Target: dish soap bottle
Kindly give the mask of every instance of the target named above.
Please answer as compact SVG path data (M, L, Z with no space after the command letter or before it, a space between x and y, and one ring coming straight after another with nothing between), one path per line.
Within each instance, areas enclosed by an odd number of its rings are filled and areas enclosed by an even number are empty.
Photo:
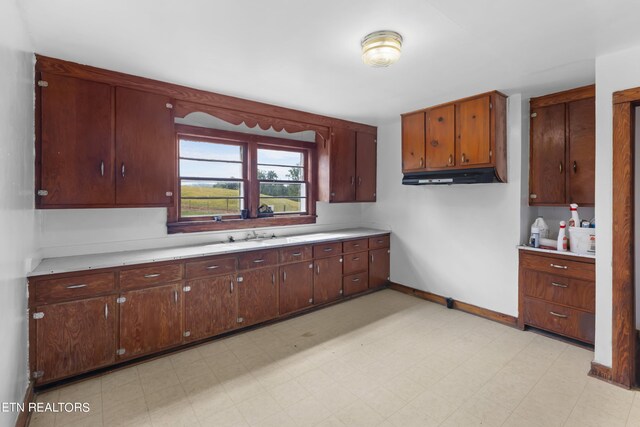
M568 240L566 234L566 222L564 221L560 221L560 226L559 233L557 241L557 250L562 252L566 252L568 248Z

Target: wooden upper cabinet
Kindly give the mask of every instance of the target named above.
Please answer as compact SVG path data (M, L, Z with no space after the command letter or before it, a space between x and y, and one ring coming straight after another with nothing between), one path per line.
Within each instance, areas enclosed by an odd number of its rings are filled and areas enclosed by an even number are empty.
M507 182L506 127L506 96L500 92L494 91L427 108L417 112L402 114L402 150L403 172L407 173L418 172L435 172L460 169L493 168L497 182Z
M565 175L565 104L560 104L532 109L530 157L530 199L532 204L564 204L566 196Z
M426 169L439 169L456 166L455 145L455 105L447 105L442 107L430 109L427 113L427 123L426 162Z
M459 167L477 167L483 165L489 164L491 160L490 119L491 100L489 96L482 97L463 101L457 104L457 140L458 144L457 148Z
M176 171L176 143L173 132L172 100L166 96L119 87L116 90L115 116L116 120L116 203L120 205L141 206L172 206Z
M530 186L529 205L564 205L570 203L576 203L583 206L593 206L595 201L595 86L592 85L530 99L530 162L529 166Z
M334 128L332 132L330 169L331 173L331 189L330 200L333 202L350 202L355 200L356 156L356 132L348 129Z
M39 318L35 322L37 346L36 351L36 369L38 373L38 382L47 382L77 374L111 364L115 361L116 341L116 314L114 297L101 297L76 301L54 304L37 307L35 313Z
M40 134L38 148L39 152L37 170L39 177L36 190L43 194L36 198L39 207L80 207L90 205L101 206L112 205L115 201L114 171L113 119L112 114L113 88L106 84L45 73L41 73L38 91L40 112Z
M361 202L376 202L376 179L377 157L377 143L376 136L372 134L361 132L357 132L356 143L356 201Z
M425 167L425 111L402 115L402 167L403 171L421 170Z
M594 205L595 201L595 97L568 103L569 159L568 163L569 185L569 202L584 205Z

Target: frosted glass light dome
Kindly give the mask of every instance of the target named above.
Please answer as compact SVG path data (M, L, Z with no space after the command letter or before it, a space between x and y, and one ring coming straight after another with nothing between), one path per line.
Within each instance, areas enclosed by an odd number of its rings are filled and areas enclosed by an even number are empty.
M369 34L363 38L361 42L363 63L375 67L386 67L396 62L400 58L403 40L403 38L398 32L384 30L386 31L377 31Z

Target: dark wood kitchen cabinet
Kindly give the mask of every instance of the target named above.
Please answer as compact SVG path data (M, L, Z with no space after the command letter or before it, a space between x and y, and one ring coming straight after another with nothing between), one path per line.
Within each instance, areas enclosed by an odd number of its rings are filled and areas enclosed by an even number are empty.
M376 198L377 138L375 134L357 131L345 128L332 128L330 141L318 141L318 166L319 200L335 203L344 202L374 202Z
M313 262L308 261L306 262L299 262L282 266L279 269L280 274L279 291L279 314L284 314L296 311L312 306L314 293L313 274Z
M402 114L402 169L404 173L486 168L493 168L497 181L507 182L506 133L506 96L498 91L493 91L412 112Z
M343 260L342 256L333 256L328 258L318 259L314 262L314 304L321 304L338 299L342 296L342 283L343 273L342 264Z
M369 251L369 288L375 288L388 284L390 277L390 250L387 248L382 248Z
M116 319L115 298L106 296L102 297L60 303L36 307L32 314L37 338L35 352L36 356L34 376L38 383L86 372L115 362L116 338Z
M530 99L530 153L529 176L530 187L529 204L533 206L555 206L576 203L582 206L594 206L595 198L595 86L592 85Z
M115 148L113 141L113 88L106 84L45 73L41 73L37 92L39 100L40 136L37 142L37 189L41 194L37 198L40 207L71 207L85 205L106 206L115 204L114 177Z
M268 320L277 317L278 313L278 267L272 267L245 271L238 275L238 322L244 326L248 326Z
M116 186L116 204L120 206L172 206L173 196L177 155L173 129L172 100L167 96L120 87L116 87L115 110Z
M120 328L118 352L121 359L127 359L137 356L151 353L180 344L183 338L182 317L182 283L176 283L156 287L120 293Z
M184 303L185 334L187 341L193 341L213 336L231 330L237 326L237 284L234 274L226 274L220 276L208 277L187 281L184 294Z

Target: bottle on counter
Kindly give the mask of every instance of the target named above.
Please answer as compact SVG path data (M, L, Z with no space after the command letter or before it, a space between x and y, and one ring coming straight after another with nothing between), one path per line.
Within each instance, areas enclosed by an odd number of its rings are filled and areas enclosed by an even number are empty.
M570 228L571 227L580 227L581 225L580 219L577 210L579 206L573 202L570 206L571 218L568 223Z
M540 235L541 237L540 229L536 227L532 227L531 229L530 246L532 247L539 248L540 246Z
M566 252L568 249L568 239L566 235L566 222L561 220L560 224L559 233L557 241L557 250L562 252Z

